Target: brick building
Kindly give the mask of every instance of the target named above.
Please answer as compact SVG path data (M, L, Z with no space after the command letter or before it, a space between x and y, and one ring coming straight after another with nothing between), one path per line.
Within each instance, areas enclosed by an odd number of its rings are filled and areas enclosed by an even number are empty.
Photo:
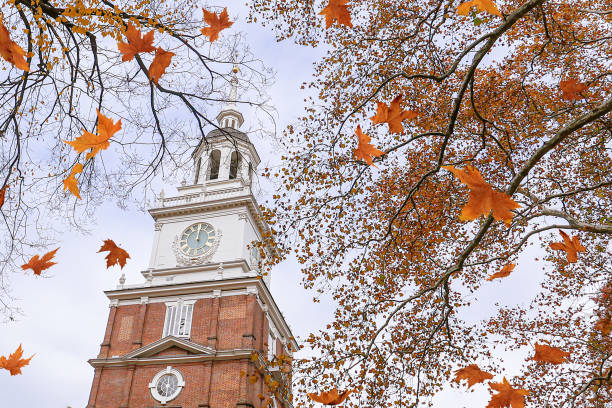
M205 141L193 151L194 175L192 184L182 183L176 197L162 197L156 206L149 211L155 221L155 233L149 269L143 272L143 284L125 285L124 278L116 289L105 292L110 301L109 317L99 355L88 362L95 368L88 408L155 408L159 407L208 408L260 407L267 403L272 407L291 408L287 393L272 393L262 380L266 377L282 384L288 370L268 365L265 361L273 361L282 355L290 356L297 346L285 321L269 291L270 275L260 276L260 252L252 248L252 243L259 240L268 227L261 221L259 207L251 192L251 179L260 159L247 135L239 130L243 123L243 116L231 101L216 117L220 127L210 132ZM229 100L236 100L237 80L234 76Z

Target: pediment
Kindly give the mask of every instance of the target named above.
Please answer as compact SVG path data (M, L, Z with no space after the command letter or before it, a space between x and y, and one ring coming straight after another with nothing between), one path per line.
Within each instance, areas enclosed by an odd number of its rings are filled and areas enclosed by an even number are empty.
M215 355L215 350L209 347L198 344L185 339L178 338L173 336L168 336L156 341L122 356L122 359L147 358L158 356L170 356L193 355Z

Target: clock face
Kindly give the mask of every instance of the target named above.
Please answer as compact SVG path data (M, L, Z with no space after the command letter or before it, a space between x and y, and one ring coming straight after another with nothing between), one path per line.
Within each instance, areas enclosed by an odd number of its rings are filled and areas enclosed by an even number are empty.
M181 251L186 255L193 257L202 256L210 250L217 239L215 229L209 224L200 222L192 225L185 229L180 238L179 245Z
M173 374L165 374L160 377L157 383L156 389L160 396L167 398L173 396L177 392L178 388L178 378Z

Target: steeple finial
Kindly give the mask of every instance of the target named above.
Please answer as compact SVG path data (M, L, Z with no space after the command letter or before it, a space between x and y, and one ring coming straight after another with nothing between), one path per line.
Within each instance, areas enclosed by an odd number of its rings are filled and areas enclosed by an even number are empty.
M239 71L238 64L234 63L231 73L230 86L230 90L227 103L221 112L217 115L217 120L221 128L228 127L236 129L240 128L244 121L244 119L236 104L238 97L238 80L237 75Z

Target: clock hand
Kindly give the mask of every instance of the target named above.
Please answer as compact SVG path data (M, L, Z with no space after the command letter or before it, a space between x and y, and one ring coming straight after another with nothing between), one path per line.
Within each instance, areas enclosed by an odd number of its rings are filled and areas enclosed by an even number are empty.
M199 239L201 228L202 225L200 223L198 227L196 241L199 241Z

